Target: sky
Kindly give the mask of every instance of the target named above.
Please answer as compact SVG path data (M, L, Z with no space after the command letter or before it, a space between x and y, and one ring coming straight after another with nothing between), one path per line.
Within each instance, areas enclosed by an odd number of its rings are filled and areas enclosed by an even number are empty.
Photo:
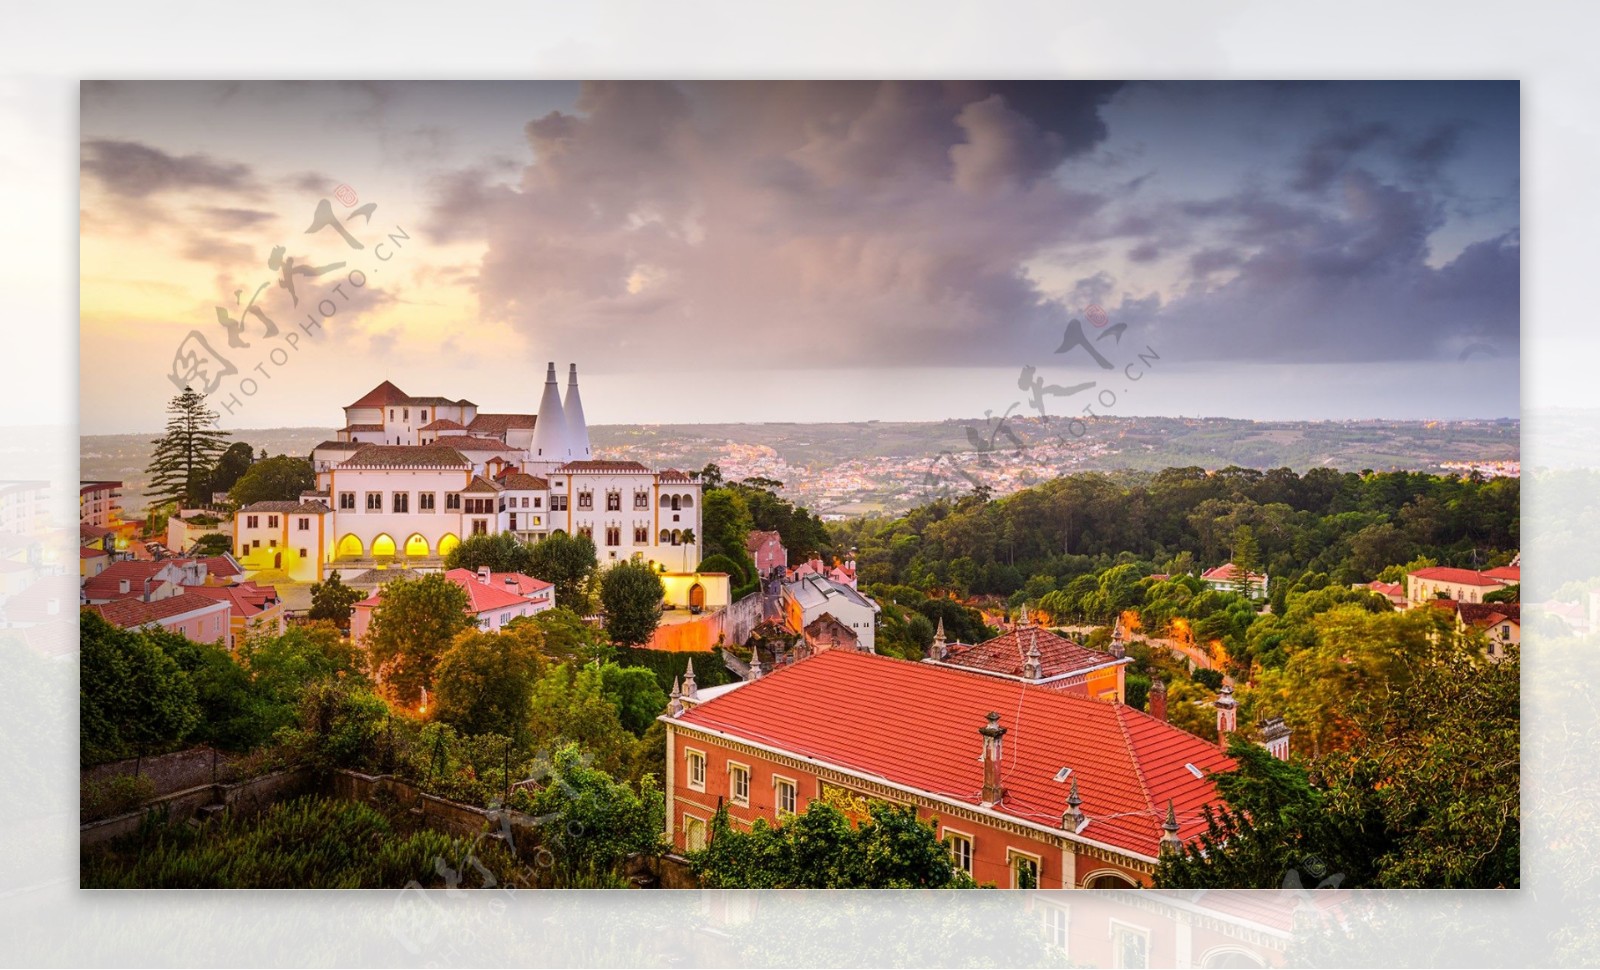
M468 397L487 411L535 411L547 361L578 364L590 423L919 420L1016 413L1218 416L1272 419L1517 417L1520 410L1520 92L1516 82L86 82L81 93L80 426L84 434L155 431L182 383L206 392L226 427L337 426L343 407L386 378L414 396Z

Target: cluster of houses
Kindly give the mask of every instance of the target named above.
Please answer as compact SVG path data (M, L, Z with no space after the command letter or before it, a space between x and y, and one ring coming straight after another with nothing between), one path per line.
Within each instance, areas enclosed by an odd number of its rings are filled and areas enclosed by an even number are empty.
M1404 584L1376 581L1356 586L1385 596L1397 610L1424 608L1440 609L1453 613L1458 631L1475 630L1484 634L1490 658L1502 658L1511 646L1521 644L1520 602L1495 602L1490 595L1520 585L1520 556L1509 565L1482 570L1447 567L1427 567L1414 570L1406 575Z

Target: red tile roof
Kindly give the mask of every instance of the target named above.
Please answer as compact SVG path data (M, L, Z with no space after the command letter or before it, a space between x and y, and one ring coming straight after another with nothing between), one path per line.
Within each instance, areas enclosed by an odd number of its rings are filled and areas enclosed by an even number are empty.
M1511 583L1520 584L1520 566L1502 566L1483 571L1484 576L1502 580Z
M508 429L533 429L536 424L536 414L500 414L478 413L469 426L473 432L502 437Z
M463 431L467 430L467 426L461 424L455 421L448 419L437 419L419 428L420 431L435 431L448 430Z
M428 467L461 468L470 467L470 462L452 447L439 444L417 446L365 444L350 457L341 463L339 467Z
M498 439L466 435L451 434L435 438L435 444L448 446L463 451L510 451L514 450L503 441Z
M1456 603L1455 607L1463 622L1476 627L1485 628L1496 626L1508 622L1520 624L1520 604L1512 603Z
M552 584L521 573L496 572L490 574L489 584L482 583L474 571L463 568L446 571L446 577L468 591L471 612L478 613L524 603L526 597L541 590L552 588Z
M161 584L155 575L175 562L171 560L123 560L111 563L97 575L86 580L82 587L85 597L92 600L112 600L120 597L133 598L141 597L144 592L143 585L146 579L152 580L152 590ZM129 581L129 591L124 593L119 592L121 580Z
M1466 569L1447 567L1429 567L1413 571L1408 575L1418 579L1477 587L1506 585L1507 580L1491 576L1487 573Z
M87 606L86 609L97 613L112 625L127 629L133 629L214 607L229 609L228 605L207 597L182 594L148 602L137 599L120 600L104 604Z
M676 469L669 468L661 471L658 475L659 480L664 482L668 481L677 482L690 482L695 480L695 476Z
M1230 582L1237 581L1240 570L1235 564L1230 562L1203 572L1201 578L1206 580L1226 581ZM1248 577L1252 580L1262 580L1267 579L1264 575L1257 573L1251 573Z
M244 617L254 616L277 602L276 589L270 586L262 587L250 582L238 585L222 586L186 587L186 594L193 594L214 600L228 602L234 615Z
M396 386L386 380L352 404L346 407L351 408L380 407L392 404L399 404L409 400L408 396Z
M944 663L990 673L1021 677L1028 652L1036 641L1039 650L1043 678L1051 678L1113 663L1118 659L1109 654L1090 649L1074 641L1037 627L1030 627L1010 632L976 645L956 643L948 646Z
M1006 792L993 811L1058 833L1070 784L1053 780L1062 768L1072 768L1089 822L1078 837L1155 859L1168 799L1174 804L1184 840L1205 830L1201 806L1217 800L1208 775L1234 766L1217 746L1125 705L1107 703L1033 685L933 665L844 650L831 650L777 671L690 709L675 720L884 780L890 784L972 806L981 805L982 772L980 734L987 712L999 712L1005 729L1002 783Z
M548 490L549 484L547 479L522 472L509 470L500 477L499 482L504 489L511 490Z
M781 534L776 531L758 531L750 531L747 537L746 545L747 551L756 552L767 540L775 540L781 542Z
M80 559L88 559L109 556L109 552L100 547L94 547L84 546L80 548Z

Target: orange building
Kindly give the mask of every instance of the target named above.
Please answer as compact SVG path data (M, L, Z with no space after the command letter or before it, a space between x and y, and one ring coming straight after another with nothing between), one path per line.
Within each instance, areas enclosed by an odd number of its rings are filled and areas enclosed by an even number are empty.
M1149 884L1163 847L1205 830L1201 809L1216 799L1210 775L1233 767L1218 747L1125 705L1108 703L1022 681L853 651L829 650L752 681L699 691L690 672L664 720L667 725L667 833L679 852L703 846L717 806L726 804L734 823L747 825L759 817L774 822L833 792L917 806L920 816L933 819L960 866L982 884L1020 888L1106 888Z

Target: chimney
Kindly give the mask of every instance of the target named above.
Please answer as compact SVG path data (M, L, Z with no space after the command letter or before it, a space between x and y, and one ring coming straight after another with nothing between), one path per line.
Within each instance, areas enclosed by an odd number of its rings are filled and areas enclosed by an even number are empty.
M1261 745L1278 760L1288 760L1289 755L1291 731L1282 715L1267 719L1261 723Z
M1076 832L1085 819L1081 806L1082 801L1080 796L1077 778L1074 776L1067 802L1068 807L1062 818L1062 828Z
M1237 704L1234 700L1232 686L1224 684L1214 704L1217 712L1218 745L1226 751L1228 744L1228 735L1236 729Z
M1037 642L1037 631L1033 631L1031 638L1031 644L1026 656L1026 661L1023 667L1023 677L1028 680L1039 680L1042 676L1042 664Z
M1166 685L1163 679L1157 677L1152 680L1148 695L1148 713L1157 720L1165 722L1167 718L1166 701Z
M131 591L130 581L127 579L120 579L118 582L118 592L123 595L127 594Z
M983 773L982 802L986 805L992 805L1000 801L1004 794L1001 784L1001 765L1003 738L1008 730L999 725L1000 714L991 712L986 715L987 724L978 730L983 739L982 759Z
M937 661L943 660L946 654L946 638L942 616L938 621L932 643L929 649L929 659Z
M1182 844L1178 836L1179 828L1173 802L1169 799L1166 818L1162 826L1162 835L1160 841L1162 854L1179 851Z
M144 602L149 602L151 598L150 592L151 578L147 577L143 582L143 591L142 598Z
M490 585L492 578L492 569L488 566L480 566L477 571L477 576L480 582L486 585Z

